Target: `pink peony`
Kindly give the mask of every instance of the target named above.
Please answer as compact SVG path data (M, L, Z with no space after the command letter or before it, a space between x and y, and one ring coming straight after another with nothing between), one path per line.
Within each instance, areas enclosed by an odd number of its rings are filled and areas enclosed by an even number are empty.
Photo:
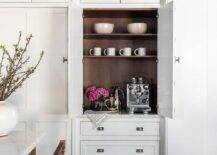
M100 98L100 94L96 91L93 91L89 92L87 96L89 101L96 101Z
M99 94L105 98L109 97L109 91L107 89L103 88L97 88L96 90Z
M96 90L96 86L90 86L86 88L85 92L88 93L92 91L95 91Z

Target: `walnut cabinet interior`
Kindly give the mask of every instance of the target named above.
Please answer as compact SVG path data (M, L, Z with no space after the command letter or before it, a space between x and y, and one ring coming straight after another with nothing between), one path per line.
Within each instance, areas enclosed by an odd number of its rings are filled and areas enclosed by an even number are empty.
M126 90L126 85L132 77L145 77L152 83L151 104L153 113L157 112L156 104L157 106L157 33L158 17L158 13L157 9L147 9L145 10L83 10L83 50L83 75L84 91L87 86L94 85L101 87L111 88L113 86L119 86L125 90ZM147 51L147 56L140 57L132 56L123 57L119 56L118 51L125 47L130 47L134 50L140 47L145 47ZM140 22L147 23L148 27L147 33L143 34L129 34L127 31L127 24L134 22ZM114 23L115 26L112 34L97 34L93 31L93 27L94 23L101 23L99 22ZM116 47L116 56L89 56L89 49L93 48L96 47L101 47L103 50L109 47ZM84 109L88 109L90 105L86 98L84 93Z

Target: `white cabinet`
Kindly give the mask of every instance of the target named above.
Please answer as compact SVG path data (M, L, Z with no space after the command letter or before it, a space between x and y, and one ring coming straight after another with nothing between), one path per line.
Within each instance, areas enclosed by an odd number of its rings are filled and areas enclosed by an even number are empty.
M77 150L76 155L96 155L100 154L111 155L135 155L139 154L146 155L159 155L159 125L160 119L157 115L147 116L142 115L140 116L131 115L133 116L125 115L109 115L109 119L103 122L99 127L95 128L92 123L88 120L86 116L83 116L76 119L76 125L75 123L77 134L75 138L77 146L76 148Z
M106 155L139 155L137 154L144 155L158 155L159 153L159 149L158 151L159 145L157 141L81 141L81 155L97 155L101 153L101 154Z
M99 4L116 4L120 3L120 0L81 0L82 3L86 3Z
M173 33L173 2L170 2L170 3L163 5L159 9L158 14L159 12L158 27L158 61L159 59L158 68L158 113L163 116L172 118L173 114L173 106L174 102L173 98L174 92L174 79L173 75L174 71L174 67L175 63L179 63L179 57L175 58L174 55L174 48L173 44L174 40ZM174 59L178 59L175 62Z
M121 3L132 4L155 4L160 3L160 0L121 0Z
M28 91L27 100L29 107L34 113L47 114L59 114L63 115L67 114L67 63L63 63L63 57L67 58L67 53L68 49L67 45L67 24L68 26L67 17L67 10L62 8L49 9L41 8L36 9L31 9L27 16L28 33L32 33L34 37L29 51L32 57L32 61L35 62L38 57L41 50L44 50L44 56L40 65L35 74L32 75L27 83L27 87Z

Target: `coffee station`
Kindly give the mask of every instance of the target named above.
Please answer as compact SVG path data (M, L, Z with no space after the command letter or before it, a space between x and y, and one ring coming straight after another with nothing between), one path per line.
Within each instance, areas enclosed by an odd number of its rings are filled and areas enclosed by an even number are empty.
M119 107L117 112L121 113L135 114L133 113L148 114L156 114L157 112L156 102L157 102L156 96L157 92L156 88L157 86L157 9L145 10L88 10L89 9L83 11L83 21L84 25L83 30L83 41L84 53L83 60L84 90L91 86L108 89L109 93L109 97L103 99L108 105L115 105L111 102L118 102L121 106L116 103L116 107ZM84 91L84 110L97 110L95 109L91 109L97 100L93 101L87 99L86 91ZM111 89L115 87L119 88L119 92ZM102 100L100 96L98 100ZM106 111L110 111L108 107ZM116 100L120 97L119 101Z
M75 132L77 136L77 143L75 150L80 150L75 154L86 155L94 155L100 153L108 155L113 154L117 155L121 154L128 155L140 154L159 155L160 123L160 119L157 108L157 77L158 35L158 9L129 10L89 9L83 9L83 59L82 63L83 71L83 114L77 117L75 124Z

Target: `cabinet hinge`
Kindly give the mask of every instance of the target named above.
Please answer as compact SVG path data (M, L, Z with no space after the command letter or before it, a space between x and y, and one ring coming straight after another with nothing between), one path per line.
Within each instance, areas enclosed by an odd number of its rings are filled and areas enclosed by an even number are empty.
M159 59L156 59L156 63L159 63Z
M159 13L157 12L156 17L158 20L159 16Z
M83 12L82 14L82 18L85 18L85 16Z

